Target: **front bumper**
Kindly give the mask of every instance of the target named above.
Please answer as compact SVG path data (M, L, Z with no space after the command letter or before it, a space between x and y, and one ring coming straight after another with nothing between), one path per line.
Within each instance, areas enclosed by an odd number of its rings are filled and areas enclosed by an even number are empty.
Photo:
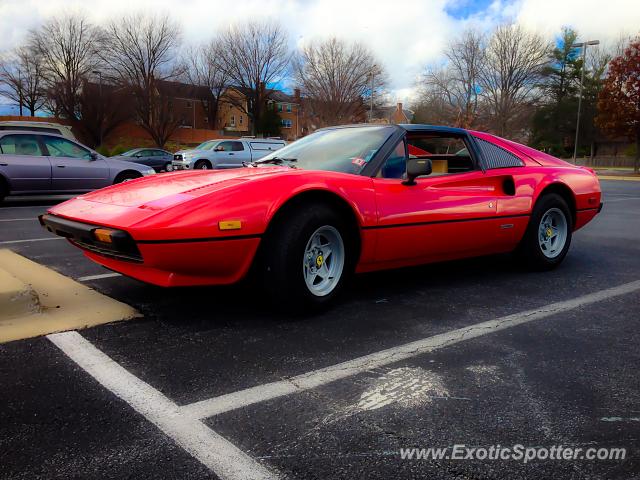
M111 243L102 242L95 237L94 231L102 226L94 225L74 221L50 214L45 214L38 217L40 224L52 233L68 239L69 241L83 249L103 256L129 262L141 263L143 260L142 256L135 242L127 232L115 229L109 229L114 231Z
M165 287L207 285L219 285L235 283L245 276L249 269L260 243L260 235L252 235L229 237L194 239L160 240L135 240L125 231L109 227L70 220L53 214L46 214L39 217L40 223L51 232L68 239L71 243L82 249L87 257L106 268L147 283ZM101 242L95 238L94 230L104 228L117 232L112 244Z

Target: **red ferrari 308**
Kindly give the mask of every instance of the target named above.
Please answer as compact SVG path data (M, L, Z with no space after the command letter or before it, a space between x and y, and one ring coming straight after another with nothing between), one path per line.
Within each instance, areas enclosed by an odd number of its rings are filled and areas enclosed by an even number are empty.
M588 223L602 209L600 185L592 170L572 165L534 149L486 133L424 125L356 125L322 129L240 169L214 171L184 171L141 178L86 194L53 207L40 220L48 230L67 238L96 263L131 277L160 286L218 285L238 282L251 270L260 278L273 301L318 307L331 301L353 272L363 272L513 251L532 269L545 270L557 266L567 254L573 232Z

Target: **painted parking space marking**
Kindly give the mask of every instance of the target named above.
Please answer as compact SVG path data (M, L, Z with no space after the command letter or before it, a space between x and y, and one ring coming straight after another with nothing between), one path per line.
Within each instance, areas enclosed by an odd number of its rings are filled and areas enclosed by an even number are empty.
M122 276L122 274L114 272L110 272L112 273L108 273L93 275L83 276L76 279L77 281L82 282L102 279Z
M29 217L31 218L22 218L4 219L0 219L0 222L8 222L27 221L37 221L37 220L34 216L33 218Z
M48 237L44 238L40 238L28 239L16 240L0 241L0 245L18 244L25 243L38 242L45 241L60 240L64 240L64 238L62 237Z
M261 402L322 386L329 383L440 349L454 344L546 318L584 306L630 293L640 290L640 280L632 282L567 300L557 302L538 308L479 323L363 356L355 359L279 381L253 387L186 405L180 407L181 412L191 417L203 419Z
M77 332L66 332L46 336L49 340L102 385L155 425L164 433L223 480L268 480L278 478L277 474L268 469L211 429L200 420L187 415L174 403L157 390L133 375L94 346Z

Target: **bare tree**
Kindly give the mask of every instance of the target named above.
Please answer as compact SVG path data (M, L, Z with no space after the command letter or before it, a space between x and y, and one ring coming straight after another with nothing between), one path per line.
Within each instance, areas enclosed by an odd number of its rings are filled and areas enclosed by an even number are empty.
M203 108L207 115L209 125L215 128L216 121L222 96L229 85L229 78L225 69L221 67L220 61L221 45L219 40L215 39L198 47L189 49L185 57L184 76L190 84L199 86L206 87L209 93L206 97L200 98Z
M220 49L218 55L221 67L229 78L230 83L242 93L246 100L232 95L227 98L250 118L253 133L255 133L267 100L272 92L269 85L283 78L290 64L291 56L288 44L288 35L277 23L253 21L245 24L231 27L220 35Z
M105 74L111 82L130 91L134 100L134 108L138 122L150 135L158 147L163 147L173 133L178 128L180 120L172 113L171 93L164 82L178 76L176 56L180 43L180 30L178 25L165 16L135 14L111 21L106 28L101 44L99 55L106 68Z
M99 30L89 23L85 17L77 15L70 15L62 17L53 18L43 25L40 29L31 31L29 37L30 50L34 52L40 60L44 79L52 109L74 123L80 121L79 108L79 98L84 80L97 66L98 59L95 54L100 36Z
M370 50L360 43L347 43L334 37L324 42L306 44L294 61L294 76L304 98L306 115L312 117L316 128L331 125L355 122L354 118L362 114L365 99L370 97L375 91L384 85L384 73Z
M1 93L7 98L19 106L20 115L23 115L23 107L26 107L32 117L37 111L43 107L46 99L43 77L43 68L40 56L32 49L22 46L15 49L12 53L4 62L0 62L0 81L5 87Z
M447 118L448 122L461 127L468 128L475 125L479 107L479 92L480 76L484 67L485 57L484 53L485 39L482 34L473 30L468 30L448 46L445 51L446 61L445 66L428 68L420 85L424 101L430 99L431 104L434 100L433 96L439 96L446 100L447 107L439 102L440 110Z
M551 46L541 35L527 31L521 26L514 24L506 24L496 28L487 44L484 66L481 70L480 79L481 92L492 129L502 136L513 134L517 128L516 123L526 118L528 112L535 100L536 87L539 83L543 69L549 60Z

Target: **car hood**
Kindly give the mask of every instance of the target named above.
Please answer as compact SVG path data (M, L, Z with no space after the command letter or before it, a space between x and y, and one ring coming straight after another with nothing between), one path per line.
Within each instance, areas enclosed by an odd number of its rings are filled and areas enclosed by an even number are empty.
M130 169L136 170L142 173L149 171L150 167L142 164L136 163L130 160L124 160L124 158L129 158L124 156L122 160L116 157L110 157L105 159L110 168L121 170L120 169Z
M190 149L187 149L183 150L176 151L175 154L184 155L198 155L211 153L211 150Z
M267 176L280 175L292 170L287 167L262 167L260 168L244 168L224 170L178 172L152 176L127 182L83 195L81 198L86 201L128 207L135 207L159 210L205 195L211 194L232 186Z

